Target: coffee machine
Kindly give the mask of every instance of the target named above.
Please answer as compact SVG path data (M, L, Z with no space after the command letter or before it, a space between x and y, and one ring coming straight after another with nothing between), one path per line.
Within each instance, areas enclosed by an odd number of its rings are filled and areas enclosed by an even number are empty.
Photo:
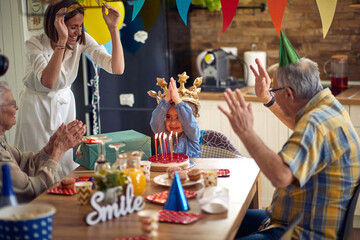
M231 76L229 76L230 64L230 60L235 60L240 61L237 57L220 49L214 50L208 50L204 51L198 56L197 61L197 67L198 71L203 78L202 91L221 92L228 88L234 89L239 88L245 86L245 82L241 82L235 79Z

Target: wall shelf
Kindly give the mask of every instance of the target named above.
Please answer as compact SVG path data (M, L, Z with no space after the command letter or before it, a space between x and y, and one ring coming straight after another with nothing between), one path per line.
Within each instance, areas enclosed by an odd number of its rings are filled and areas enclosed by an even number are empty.
M352 4L348 6L350 6L350 8L356 9L360 9L360 4Z

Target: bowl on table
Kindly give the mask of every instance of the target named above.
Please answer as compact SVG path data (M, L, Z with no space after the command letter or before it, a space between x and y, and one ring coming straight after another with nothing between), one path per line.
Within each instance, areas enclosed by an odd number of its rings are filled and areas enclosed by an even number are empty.
M0 209L0 239L52 239L53 217L56 211L55 207L48 204L18 204L20 205L4 207Z

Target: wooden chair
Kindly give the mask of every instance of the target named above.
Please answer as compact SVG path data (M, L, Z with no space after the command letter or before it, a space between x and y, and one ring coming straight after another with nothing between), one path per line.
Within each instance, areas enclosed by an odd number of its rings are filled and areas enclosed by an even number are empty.
M202 139L200 147L201 149L200 158L234 158L243 157L226 136L219 132L212 130L201 130L201 133Z
M303 217L303 213L302 212L298 212L291 220L290 223L287 228L283 235L280 238L280 240L289 240L293 239L291 237L294 229L296 225L298 225L300 221L301 221Z
M360 183L356 188L353 196L351 199L346 212L345 216L345 220L343 224L342 228L339 233L338 238L338 239L343 240L352 240L353 238L353 223L354 213L359 195L360 191Z

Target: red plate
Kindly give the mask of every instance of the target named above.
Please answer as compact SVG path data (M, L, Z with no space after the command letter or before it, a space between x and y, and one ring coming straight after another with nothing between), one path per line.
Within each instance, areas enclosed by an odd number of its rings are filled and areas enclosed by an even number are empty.
M228 169L218 169L218 177L226 177L230 176L230 170Z
M148 237L144 236L139 236L135 237L131 237L119 238L115 238L112 240L148 240Z
M53 188L52 188L48 190L47 191L47 192L52 194L67 195L74 195L76 193L75 188L75 187L72 189L62 189L62 188L58 186Z
M147 196L146 199L152 202L161 204L165 204L168 196L168 191L165 191L163 192L150 195ZM197 194L197 192L189 190L184 190L185 196L188 199L195 197Z
M159 215L159 221L162 222L176 223L185 224L189 224L196 221L202 217L203 216L202 214L198 214L186 212L178 211L160 210L158 211Z

